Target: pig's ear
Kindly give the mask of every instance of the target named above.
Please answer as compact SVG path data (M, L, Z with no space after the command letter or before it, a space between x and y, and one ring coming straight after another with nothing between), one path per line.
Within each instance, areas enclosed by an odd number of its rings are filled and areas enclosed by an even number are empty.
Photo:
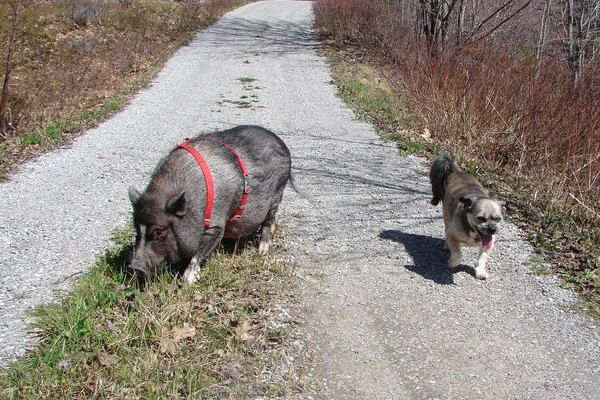
M132 186L130 188L129 186L128 192L129 198L133 206L134 205L135 206L139 200L141 196L141 194L137 189Z
M186 214L187 210L187 204L185 196L185 192L182 192L181 194L173 197L166 203L165 210L169 213L173 214L181 218Z

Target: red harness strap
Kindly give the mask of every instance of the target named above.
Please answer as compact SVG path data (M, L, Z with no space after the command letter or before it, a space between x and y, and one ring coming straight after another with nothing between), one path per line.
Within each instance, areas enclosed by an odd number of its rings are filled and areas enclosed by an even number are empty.
M178 145L192 154L200 166L206 181L207 191L207 202L204 217L204 226L208 228L211 223L211 218L214 199L214 185L210 169L204 159L196 149L188 145L189 139ZM221 144L231 151L236 158L240 167L243 176L244 184L243 194L239 205L232 216L227 222L227 225L230 225L241 218L251 190L248 180L249 174L247 169L240 155L229 145L217 139L209 137L206 137L202 140L210 140Z
M236 152L234 148L227 144L217 139L209 137L205 137L204 140L210 140L221 144L227 148L236 158L240 167L243 177L244 186L243 191L242 197L239 205L232 216L227 222L227 225L230 225L240 219L244 211L245 206L248 201L249 194L251 190L248 179L249 175L248 171L240 155Z
M207 201L204 216L204 225L207 229L211 224L211 218L214 199L214 186L212 177L209 166L204 159L196 149L188 145L189 138L182 143L178 146L186 150L193 155L196 160L201 168L202 172L204 176L207 188Z

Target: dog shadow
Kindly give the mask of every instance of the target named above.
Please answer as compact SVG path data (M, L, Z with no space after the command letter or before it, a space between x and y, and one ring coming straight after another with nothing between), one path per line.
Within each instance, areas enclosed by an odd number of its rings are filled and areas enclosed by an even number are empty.
M453 269L447 268L447 262L449 255L448 251L444 249L444 240L429 236L407 233L396 230L384 230L379 235L380 238L397 242L403 244L406 250L413 259L414 264L405 265L406 269L436 283L444 285L454 285L453 274L460 272L467 272L475 277L475 272L473 268L463 265L461 265Z

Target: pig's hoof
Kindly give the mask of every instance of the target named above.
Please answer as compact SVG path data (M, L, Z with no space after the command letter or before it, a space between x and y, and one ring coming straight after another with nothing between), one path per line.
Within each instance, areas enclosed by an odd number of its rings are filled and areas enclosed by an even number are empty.
M186 270L183 275L183 279L185 283L190 284L190 285L196 282L198 277L197 276L197 272L195 271Z
M193 257L189 265L184 272L183 276L183 280L187 283L189 284L193 284L198 278L197 273L198 275L199 268L198 264L197 259L196 257Z
M268 253L270 245L270 243L266 242L261 242L259 245L259 254L263 256L264 256Z

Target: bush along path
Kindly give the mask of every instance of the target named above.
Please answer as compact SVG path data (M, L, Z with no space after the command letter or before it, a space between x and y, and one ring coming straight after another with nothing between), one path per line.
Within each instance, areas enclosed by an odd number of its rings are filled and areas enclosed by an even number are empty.
M370 125L360 122L338 98L325 61L316 54L311 2L270 1L253 3L232 12L198 36L171 59L149 89L140 93L125 110L77 140L71 148L55 152L26 165L9 183L0 186L2 252L0 256L0 341L4 358L21 353L26 341L23 313L27 308L50 300L55 292L69 287L69 277L86 269L95 255L105 248L112 228L127 223L130 210L126 190L129 185L144 183L160 157L183 138L201 131L247 123L263 125L279 133L292 151L294 179L301 194L286 190L279 218L285 228L285 243L300 273L295 305L300 321L294 344L299 350L293 364L307 372L318 388L312 397L344 399L567 399L599 399L600 351L597 325L568 310L576 297L559 287L555 279L534 274L537 261L512 224L501 226L497 247L488 264L489 281L477 280L467 265L454 273L445 268L446 255L442 249L441 209L431 206L426 160L413 156L399 157L394 146L379 139ZM465 251L465 264L471 264L476 254Z

